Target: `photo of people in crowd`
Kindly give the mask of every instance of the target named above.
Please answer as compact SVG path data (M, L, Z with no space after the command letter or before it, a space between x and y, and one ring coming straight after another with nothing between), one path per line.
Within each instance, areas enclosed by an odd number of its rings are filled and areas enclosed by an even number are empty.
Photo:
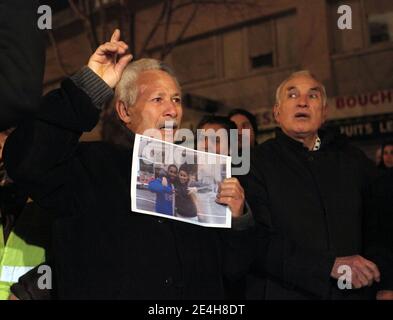
M214 201L221 181L230 176L230 157L210 154L186 148L181 146L160 141L144 136L138 136L134 145L133 171L131 181L131 203L133 211L155 215L209 227L231 227L230 209ZM168 159L169 152L172 156L176 154L181 156ZM172 160L171 164L166 162L166 160Z

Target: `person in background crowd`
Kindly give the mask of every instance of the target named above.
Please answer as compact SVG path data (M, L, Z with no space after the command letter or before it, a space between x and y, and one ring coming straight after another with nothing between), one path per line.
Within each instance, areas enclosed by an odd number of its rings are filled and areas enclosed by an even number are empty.
M203 139L198 139L198 150L208 151L209 150L215 150L216 154L230 155L231 152L230 130L237 130L237 125L226 117L220 116L204 116L197 126L197 130L210 130L217 135L217 139L215 135L207 136ZM235 300L250 298L248 293L250 285L254 286L255 281L262 282L263 280L256 279L249 275L249 270L246 268L234 278L226 278L225 283L226 297L229 299L237 299ZM242 225L237 227L249 232L250 239L252 239L254 230L253 228L254 224L252 217L252 213L246 202L247 210L249 213L248 220L244 219ZM244 250L244 256L238 258L234 255L231 256L232 259L244 259L245 256L252 256L253 252L253 245L256 243L252 242L247 250ZM224 129L228 139L227 141L222 141L223 137L218 134L218 131ZM239 186L237 187L243 189L238 179L233 177L233 182Z
M7 138L12 131L12 129L10 129L0 132L0 186L4 186L9 181L10 181L9 177L7 175L4 164L3 159L3 151L5 142Z
M378 167L383 170L393 168L393 141L386 141L381 147L380 161Z
M48 259L50 244L50 233L51 223L50 216L29 199L27 193L10 179L3 165L2 149L6 140L12 130L9 130L0 133L0 219L0 299L5 300L10 298L11 292L16 293L12 290L17 282L22 283L21 277L26 275L30 270ZM37 282L30 281L30 286L28 290L18 290L17 298L22 299L49 299L51 295L51 290L40 290L37 286Z
M256 117L248 111L243 109L234 109L228 114L228 118L236 124L238 130L238 137L239 149L243 148L242 147L242 137L245 132L245 129L249 130L249 135L250 147L253 148L257 146L256 137L258 131L258 127Z
M120 32L116 29L110 42L101 45L91 57L87 66L71 78L64 81L61 88L48 94L35 118L20 124L7 140L4 155L7 171L14 180L30 191L34 200L55 213L54 235L54 266L59 299L224 299L223 277L226 273L235 276L238 268L242 268L243 261L239 260L228 262L226 257L233 257L233 251L241 250L249 242L242 238L248 234L234 227L245 216L243 195L232 181L224 181L217 195L217 201L231 209L234 229L225 231L225 239L233 246L223 245L219 231L169 219L131 212L130 186L132 150L121 146L99 142L91 143L78 143L82 132L91 130L97 123L103 104L111 99L116 88L112 103L123 126L133 133L143 134L148 129L156 129L162 133L167 132L164 122L171 121L174 125L174 132L179 127L183 112L180 87L172 71L165 64L153 59L143 59L130 63L131 55L127 54L127 45L120 40Z
M230 155L231 152L230 147L230 130L237 130L237 125L226 117L220 116L206 116L202 118L197 126L197 130L211 130L215 134L210 138L207 134L205 137L198 140L199 145L197 145L198 150L206 151L210 150L214 150L217 154ZM215 135L219 129L224 129L228 141L222 141L221 135L217 135L217 140Z
M384 278L374 261L366 258L372 256L368 243L364 245L363 222L365 191L368 185L376 177L375 166L361 151L350 146L345 138L321 129L328 113L326 92L323 85L309 71L301 71L292 74L280 84L276 92L275 118L280 127L276 131L276 137L267 141L254 150L250 173L242 183L245 187L247 200L250 205L257 226L258 254L255 261L259 266L259 271L266 281L263 295L265 299L289 299L293 300L316 299L375 299L375 290L372 285L380 282L380 286L384 286ZM339 286L338 278L343 275L342 266L351 268L351 288Z

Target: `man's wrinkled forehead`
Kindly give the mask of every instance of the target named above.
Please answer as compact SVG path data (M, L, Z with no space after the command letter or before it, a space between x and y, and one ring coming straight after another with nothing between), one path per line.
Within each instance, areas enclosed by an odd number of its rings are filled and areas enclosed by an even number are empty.
M137 83L139 90L139 94L143 95L144 94L150 94L154 92L163 94L166 93L172 95L181 95L181 90L172 76L165 72L160 70L147 70L149 71L144 71L140 74L138 78Z
M320 92L322 92L322 84L318 81L312 77L303 75L301 76L296 76L289 79L285 82L281 93L284 93L290 91L290 90L295 88L296 89L305 88L307 91L311 89L314 89Z

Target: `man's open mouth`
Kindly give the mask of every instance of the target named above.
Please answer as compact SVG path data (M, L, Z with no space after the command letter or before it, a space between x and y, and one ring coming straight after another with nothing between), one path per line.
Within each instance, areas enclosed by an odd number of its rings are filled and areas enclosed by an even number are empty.
M159 127L159 130L176 130L178 128L177 124L173 124L175 125L167 126L163 125Z
M308 119L310 118L310 114L303 112L299 112L295 114L295 118L298 119Z

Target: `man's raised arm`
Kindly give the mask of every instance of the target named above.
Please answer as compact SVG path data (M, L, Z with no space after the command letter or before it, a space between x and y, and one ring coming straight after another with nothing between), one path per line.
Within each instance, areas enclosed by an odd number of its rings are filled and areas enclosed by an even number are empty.
M124 42L120 41L120 31L116 30L113 35L111 41L101 45L91 57L87 66L69 79L64 80L60 88L51 92L43 98L39 111L34 119L24 120L9 137L4 150L4 156L7 172L15 181L33 192L39 189L37 198L41 198L64 185L68 170L80 136L83 132L92 130L98 122L100 110L105 102L113 96L113 89L119 80L124 69L133 56L126 54L127 46Z

